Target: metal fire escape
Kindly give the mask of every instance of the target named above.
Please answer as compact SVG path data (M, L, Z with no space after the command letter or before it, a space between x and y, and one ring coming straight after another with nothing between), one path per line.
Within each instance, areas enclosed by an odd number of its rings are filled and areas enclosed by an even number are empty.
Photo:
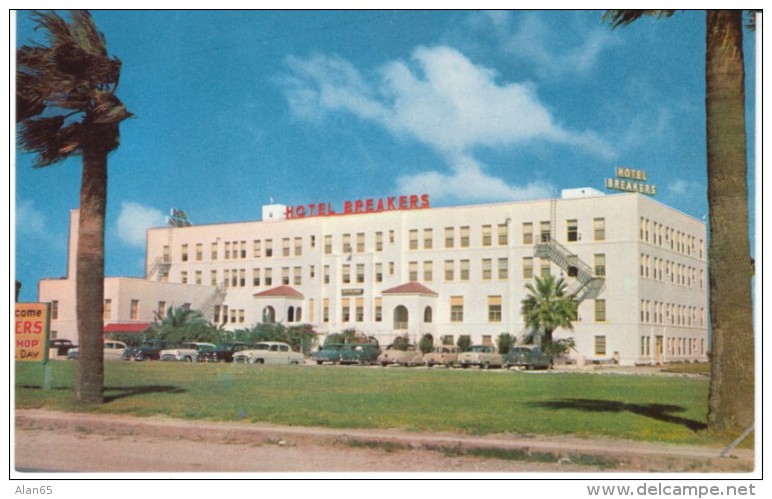
M204 317L214 323L214 312L215 306L222 305L227 293L227 288L224 281L217 286L217 287L213 293L203 302L199 308L199 310Z

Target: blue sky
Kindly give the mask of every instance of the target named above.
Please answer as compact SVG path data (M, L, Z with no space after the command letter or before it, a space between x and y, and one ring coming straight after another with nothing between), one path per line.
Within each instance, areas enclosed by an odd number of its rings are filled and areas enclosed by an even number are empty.
M106 240L106 275L139 277L143 272L145 228L164 224L170 208L185 209L194 225L258 219L269 200L288 205L329 202L337 206L350 199L428 193L433 207L559 196L560 189L589 186L600 189L618 165L647 171L660 201L699 219L707 214L704 91L704 12L681 12L669 19L648 19L612 31L595 11L96 11L92 15L107 41L109 52L124 62L117 94L137 117L121 124L121 147L110 155ZM36 301L38 280L65 275L69 211L79 205L80 157L43 169L32 169L30 155L15 155L16 276L23 284L20 300ZM754 172L755 39L747 30L745 47L749 135L749 170ZM40 39L24 11L17 15L17 45Z

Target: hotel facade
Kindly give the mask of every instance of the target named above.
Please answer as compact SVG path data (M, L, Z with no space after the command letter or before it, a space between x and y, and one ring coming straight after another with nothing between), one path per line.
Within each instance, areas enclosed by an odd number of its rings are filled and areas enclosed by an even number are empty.
M558 199L433 208L427 195L355 200L336 207L326 203L293 206L265 205L260 221L148 229L145 278L107 278L105 330L140 330L168 307L187 303L227 330L249 327L257 323L310 324L322 335L352 328L387 345L398 335L407 335L413 342L430 333L436 343L455 344L461 335L469 335L474 344L494 344L499 334L508 332L520 340L528 334L519 309L534 276L561 275L580 304L573 330L557 330L554 338L573 337L577 348L571 355L581 362L615 362L625 365L708 360L707 238L705 224L639 193L606 195L592 188L566 189ZM78 337L70 321L74 312L74 287L55 279L40 281L40 301L57 302L52 328L61 337Z

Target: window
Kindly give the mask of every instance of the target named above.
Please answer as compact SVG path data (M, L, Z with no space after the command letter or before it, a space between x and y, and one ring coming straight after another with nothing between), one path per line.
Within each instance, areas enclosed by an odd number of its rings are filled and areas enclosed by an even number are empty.
M130 303L130 320L138 320L139 310L139 300L133 299L132 299Z
M181 255L181 260L184 262L188 261L188 244L182 244Z
M324 323L328 323L329 321L329 301L328 297L323 299L322 314L322 319Z
M282 241L282 256L286 257L290 256L290 239L288 238L283 238Z
M433 247L433 231L430 227L429 229L424 229L424 249L432 249Z
M508 280L508 258L498 258L498 280Z
M533 223L529 222L522 223L522 237L524 245L533 245Z
M567 220L567 242L574 242L578 241L578 224L577 220Z
M418 230L414 229L409 231L409 248L410 250L414 250L418 249Z
M342 282L345 284L350 284L351 282L351 266L349 265L343 265L342 268Z
M493 323L497 323L501 322L502 318L502 296L488 296L488 321Z
M211 260L216 261L218 258L218 243L216 242L212 242L210 250Z
M267 268L264 273L265 285L268 286L272 286L272 270L271 268Z
M162 318L166 316L167 305L165 301L160 301L158 302L157 311L157 315Z
M551 274L551 269L550 260L546 258L541 258L541 267L540 274L541 278L545 278L550 276Z
M364 322L364 298L357 298L355 304L355 318L356 322Z
M594 238L595 241L605 241L605 218L596 218L593 220Z
M365 250L365 234L363 233L357 233L356 239L357 251L359 253L363 253Z
M259 240L254 240L253 243L253 258L260 258L261 256L261 241Z
M413 282L418 281L418 262L412 261L414 262L409 262L408 266L409 268L409 272L408 281L409 281Z
M524 257L523 260L523 275L522 273L524 279L533 279L533 257Z
M508 245L508 223L498 224L498 243L500 246L504 246Z
M605 254L594 254L594 276L602 277L606 275L605 262L606 264Z
M595 322L606 322L606 303L605 299L595 299Z
M490 280L492 277L492 260L490 259L483 259L482 262L482 280Z
M342 301L342 310L341 308L342 316L342 321L345 322L350 322L351 318L350 311L350 299L348 298L343 298Z
M426 282L432 282L433 278L433 262L431 261L424 261L423 266L423 280Z
M378 262L379 263L375 263L375 283L379 283L383 282L383 274L382 263Z
M245 260L247 251L246 248L246 241L241 241L240 244L240 257Z
M330 283L330 266L326 264L323 268L323 281L326 285Z
M224 244L225 247L224 256L225 259L230 259L231 251L231 243L226 241Z
M356 267L356 282L360 284L365 282L365 265L363 264L357 264Z
M202 261L203 257L203 244L201 243L197 243L196 246L196 261Z
M470 244L470 226L461 226L460 229L460 246L463 248L468 248Z
M217 281L217 271L215 270L211 270L210 273L210 285L215 286L219 285L218 284Z
M382 314L382 298L378 297L379 298L375 298L374 305L374 312L375 322L382 322L383 317Z
M266 239L265 242L265 256L268 257L272 257L273 255L272 240L270 239Z
M351 239L351 235L349 234L344 234L342 240L342 251L344 254L348 254L352 252Z
M383 232L376 232L376 251L380 251L379 252L383 250Z
M260 285L260 275L261 273L259 268L253 268L252 272L253 274L253 286L255 287L259 287Z
M454 246L454 228L452 227L446 227L445 230L445 248L453 248Z
M325 235L324 238L324 253L328 255L332 253L332 236L330 235Z
M59 304L57 300L52 300L51 303L51 320L57 320L58 316Z
M103 320L110 320L111 318L111 299L106 299L104 300L103 309Z
M424 310L424 323L432 323L433 318L432 309L430 306L426 306Z
M469 281L470 273L470 261L465 259L460 261L460 280L463 281Z
M195 279L194 281L196 285L201 285L202 283L202 271L198 270L196 270L195 273Z
M453 281L454 279L454 262L451 260L447 260L444 262L445 274L445 281Z
M181 273L180 282L183 284L187 284L188 282L188 272L186 271L181 271Z
M540 242L545 243L550 241L551 237L551 223L548 221L541 221L540 224Z
M594 351L595 355L606 355L606 336L594 336Z
M282 267L282 284L285 285L289 285L290 283L289 271L289 267Z
M463 296L451 296L451 322L463 322Z
M298 286L302 285L302 268L298 266L297 266L293 268L293 285Z
M294 238L294 256L302 256L302 239L301 237L298 237Z
M492 225L482 225L482 247L490 247L492 244Z

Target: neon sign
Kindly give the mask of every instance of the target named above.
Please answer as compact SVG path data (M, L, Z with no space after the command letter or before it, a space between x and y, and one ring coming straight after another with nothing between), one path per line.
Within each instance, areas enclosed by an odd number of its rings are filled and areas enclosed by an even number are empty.
M606 178L605 185L606 189L630 192L637 192L649 195L656 195L656 186L645 183L648 180L646 171L620 167L616 167L616 174L617 178Z
M297 219L311 217L331 216L361 214L377 213L391 211L398 211L424 209L430 208L429 194L407 195L352 200L344 201L342 211L336 211L331 203L314 203L285 207L285 219Z

